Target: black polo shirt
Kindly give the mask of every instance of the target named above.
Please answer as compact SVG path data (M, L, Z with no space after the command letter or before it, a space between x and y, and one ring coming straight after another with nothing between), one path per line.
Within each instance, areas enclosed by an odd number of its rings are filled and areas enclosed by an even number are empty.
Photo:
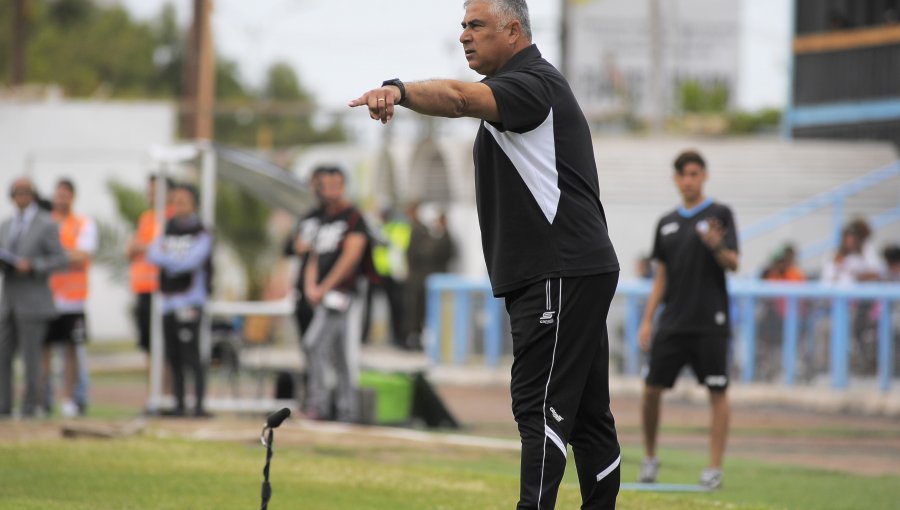
M323 211L320 215L318 224L312 246L312 251L318 256L318 285L323 281L334 267L344 251L344 245L348 236L353 233L366 234L367 230L366 223L360 211L353 206L349 206L333 214ZM356 277L359 275L361 264L357 264L354 271L337 284L335 290L354 293L356 285Z
M485 258L494 294L498 296L546 278L584 276L619 271L619 265L608 235L605 216L599 197L599 185L591 136L587 122L566 80L550 63L543 59L536 46L532 45L516 54L497 74L482 81L491 88L502 120L496 123L482 121L474 145L476 180L476 199Z
M296 255L295 244L298 237L300 237L306 242L311 244L315 238L321 219L324 214L324 209L321 207L316 207L311 210L304 216L300 219L291 234L286 240L283 251L284 256L288 257ZM295 288L302 294L304 289L305 271L305 266L309 258L309 252L305 252L300 258L299 268Z
M699 234L706 226L710 218L716 218L726 230L723 240L724 247L738 252L737 229L732 212L727 206L708 200L690 210L679 208L669 213L660 220L656 229L652 257L666 265L666 292L662 299L664 306L658 325L658 332L705 332L716 331L727 332L729 327L729 302L726 285L725 269L716 261L713 253L701 240Z

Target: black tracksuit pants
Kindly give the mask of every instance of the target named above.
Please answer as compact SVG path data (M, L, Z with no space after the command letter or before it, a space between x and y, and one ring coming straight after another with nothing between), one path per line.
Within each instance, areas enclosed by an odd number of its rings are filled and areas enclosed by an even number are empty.
M511 384L512 406L522 442L520 500L516 509L553 510L565 468L568 443L573 448L583 503L581 509L614 509L620 481L620 453L613 416L610 410L608 368L609 350L606 319L618 280L618 272L591 276L548 279L514 291L506 296L506 306L510 316L514 353Z

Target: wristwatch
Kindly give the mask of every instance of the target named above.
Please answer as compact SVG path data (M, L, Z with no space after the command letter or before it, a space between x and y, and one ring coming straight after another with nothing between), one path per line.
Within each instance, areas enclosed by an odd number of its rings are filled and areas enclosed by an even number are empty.
M400 91L400 100L395 104L402 105L407 98L405 84L398 78L392 78L394 79L385 80L382 84L382 86L396 86Z

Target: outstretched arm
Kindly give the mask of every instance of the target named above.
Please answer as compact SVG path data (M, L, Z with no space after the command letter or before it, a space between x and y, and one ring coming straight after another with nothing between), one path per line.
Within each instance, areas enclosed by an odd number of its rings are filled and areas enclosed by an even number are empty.
M492 90L486 84L451 80L430 80L426 81L405 83L406 94L402 106L425 115L453 118L464 117L472 117L494 122L500 122L500 116ZM400 87L389 85L370 90L349 103L349 107L367 106L371 118L386 123L393 118L395 107L401 100Z

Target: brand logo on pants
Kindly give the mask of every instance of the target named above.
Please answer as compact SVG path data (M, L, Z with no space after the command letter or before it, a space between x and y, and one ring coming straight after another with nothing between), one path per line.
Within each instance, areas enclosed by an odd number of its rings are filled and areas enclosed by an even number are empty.
M540 318L539 321L542 324L553 324L554 322L554 317L555 311L545 311Z
M550 407L550 412L553 418L558 422L560 422L564 420L555 410L553 407Z

